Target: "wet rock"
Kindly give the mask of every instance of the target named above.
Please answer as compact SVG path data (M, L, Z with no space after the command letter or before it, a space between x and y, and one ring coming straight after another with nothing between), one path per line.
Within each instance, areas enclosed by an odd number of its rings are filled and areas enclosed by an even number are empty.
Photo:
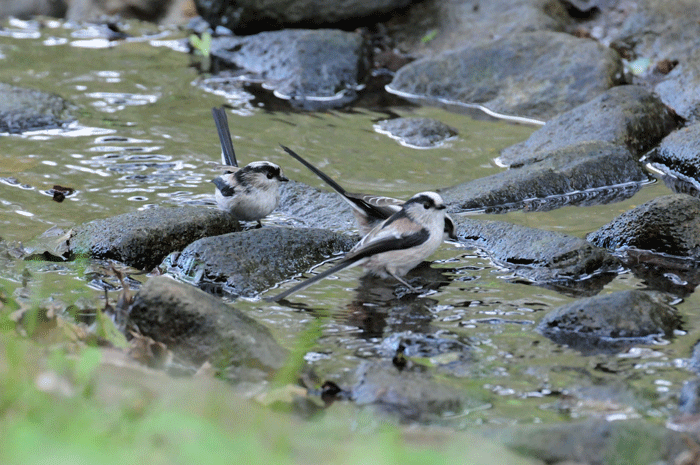
M180 253L168 258L165 265L171 273L213 292L222 291L230 295L251 297L297 274L305 271L335 254L348 251L357 241L355 237L320 229L265 227L264 228L204 238L193 242Z
M700 135L700 122L690 126L674 131L663 139L658 147L647 157L647 161L651 163L658 170L668 175L674 176L692 183L700 187Z
M478 0L441 0L414 3L402 16L393 18L389 26L399 48L407 51L412 55L427 56L477 43L535 31L562 31L571 19L559 0L497 0L486 2Z
M499 221L487 221L455 217L457 235L461 241L485 250L496 264L512 270L518 275L539 283L562 282L587 278L591 275L615 271L619 268L619 261L605 250L579 238L559 233L531 228Z
M457 415L468 409L486 404L483 400L468 397L463 390L452 387L433 378L423 370L400 370L388 362L366 362L360 365L354 375L356 380L351 391L351 397L357 405L372 405L385 412L396 415L403 421L424 422Z
M621 189L620 185L631 183L639 184L649 180L642 166L626 148L603 142L583 142L553 150L537 152L530 161L536 162L444 189L439 190L450 211L456 213L472 210L483 210L491 212L524 208L530 210L549 210L567 204L587 205L608 202L615 193L618 201L628 197L638 190L639 185L632 189ZM564 200L556 202L554 196L566 196Z
M61 127L73 119L69 113L75 106L56 95L35 90L12 86L4 83L0 83L0 133L7 133L16 134L28 131Z
M697 7L697 2L693 0L681 0L669 3L663 0L636 0L637 8L631 8L627 11L628 15L612 40L617 47L625 46L637 57L649 58L653 64L664 59L677 59L682 62L691 57L700 44L700 11Z
M518 165L527 163L533 159L537 159L542 151L553 150L586 141L602 141L626 147L635 155L642 154L654 146L676 127L676 121L671 111L654 95L649 91L639 86L619 86L611 89L594 99L554 118L532 134L527 140L504 149L498 159L502 165Z
M483 430L483 434L491 438L497 438L514 451L528 457L535 457L545 463L576 463L585 464L624 463L646 464L661 463L682 463L673 461L682 453L687 450L688 445L683 435L643 420L609 421L605 419L589 419L591 420L561 423L557 424L521 425L497 429L493 428Z
M432 101L459 102L465 104L480 104L497 113L543 119L547 119L587 102L613 86L621 83L622 71L620 59L616 52L590 40L577 39L569 35L551 32L535 32L510 36L489 42L483 42L457 50L445 52L435 57L427 57L409 64L400 69L387 87L389 92L422 98Z
M362 18L372 18L409 5L413 0L360 0L348 1L304 0L292 2L284 0L270 0L263 2L252 0L238 0L234 3L223 0L195 0L198 12L213 26L222 25L238 33L265 30L276 29L283 25L301 24L306 25L322 25L354 20Z
M696 50L689 56L678 57L683 59L673 69L667 76L665 80L656 85L654 89L662 101L682 117L687 120L694 121L700 120L700 96L696 90L700 87L700 52ZM700 46L700 42L697 42L696 48Z
M673 336L673 330L680 329L681 320L679 313L669 305L670 297L665 294L635 290L628 290L578 300L549 312L538 324L537 329L540 333L558 343L586 352L618 350L636 343L653 343L653 338Z
M375 130L397 140L402 145L414 148L429 148L438 147L447 140L454 137L458 134L457 130L439 121L428 118L396 118L393 119L381 121L375 125Z
M132 212L79 225L72 230L68 243L69 252L72 257L86 255L93 258L112 259L140 269L150 269L156 266L171 252L181 250L193 241L204 237L228 233L240 229L239 224L232 216L218 210L187 206L171 208L156 208Z
M596 245L610 249L618 249L624 247L632 247L676 256L689 257L696 259L700 258L700 199L682 194L673 194L656 198L622 214L608 224L587 236L588 240Z
M129 315L129 324L137 327L140 333L166 345L177 356L198 366L207 361L220 370L225 372L228 379L234 381L262 381L283 365L287 355L286 350L279 346L267 329L243 313L194 287L160 275L149 279L135 296Z
M246 37L226 36L214 38L211 45L211 55L219 59L222 66L233 68L236 76L255 82L262 82L263 86L274 91L274 95L304 109L316 109L342 106L356 98L358 85L362 81L364 72L363 57L363 37L356 33L327 29L316 30L290 29L280 31L264 32Z
M342 232L357 232L357 226L350 206L337 194L328 190L320 190L299 182L291 180L281 186L281 200L276 213L287 218L288 222L296 226L327 229Z
M191 3L187 0L161 0L157 1L145 0L72 0L68 2L66 20L73 22L98 22L109 16L156 22L163 24L182 24L187 17L191 17L194 13Z

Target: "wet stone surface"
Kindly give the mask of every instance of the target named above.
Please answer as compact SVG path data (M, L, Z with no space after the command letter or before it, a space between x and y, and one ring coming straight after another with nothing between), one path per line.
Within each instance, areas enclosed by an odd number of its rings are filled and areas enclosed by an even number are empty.
M540 129L534 132L530 138L523 142L504 149L498 159L501 164L510 166L528 163L544 151L558 149L578 143L592 140L603 141L628 148L632 154L640 155L657 144L676 127L677 123L671 111L653 93L638 86L620 86L613 88L601 95L577 107L550 120Z
M274 339L267 329L245 314L192 286L163 276L149 279L136 295L130 309L128 323L137 327L140 333L164 344L178 356L198 366L207 361L218 370L225 371L228 379L235 382L264 380L284 363L287 353Z
M240 229L238 221L230 215L217 210L198 207L178 207L170 208L164 207L133 212L80 225L72 230L68 243L70 255L75 256L87 255L94 258L113 259L137 268L149 270L157 265L170 253L181 250L190 243L203 237L228 233Z
M399 70L388 88L389 92L441 101L461 102L467 104L480 104L497 113L530 117L546 120L586 102L613 86L621 83L622 69L619 57L614 51L592 41L577 39L569 35L551 32L535 32L504 37L490 42L480 43L432 57L427 57L409 64Z
M576 205L590 205L598 203L610 203L615 200L622 200L633 195L641 186L629 186L649 180L639 162L626 148L603 142L584 142L549 151L545 150L536 154L526 165L514 168L489 176L448 188L439 190L448 206L450 212L456 213L473 210L481 210L489 212L526 208L530 211L552 210L566 203ZM588 191L584 196L581 191Z
M578 280L599 273L614 272L619 269L620 262L605 250L579 238L559 233L536 229L504 222L460 218L455 220L457 237L465 244L475 246L487 252L493 261L512 270L518 275L539 283L561 283ZM594 287L588 292L596 292Z
M255 82L261 82L268 88L272 89L277 97L290 101L294 107L305 109L317 109L343 106L356 98L358 85L362 80L364 70L362 62L364 56L363 39L359 34L330 29L314 30L297 29L266 32L244 37L222 36L212 40L212 55L220 60L222 66L234 69L234 74L223 74L234 80L240 78Z
M544 317L536 327L539 332L558 343L586 352L615 351L640 343L650 342L650 337L672 337L674 330L680 329L681 319L677 310L668 304L673 299L666 294L636 290L630 290L578 300L553 310Z
M618 249L624 247L631 247L676 256L693 258L697 260L700 255L700 199L682 194L675 194L656 198L624 213L605 226L587 236L587 239L598 246L610 249Z
M700 122L686 127L676 130L664 138L659 145L647 158L647 161L651 163L657 169L667 174L678 177L700 187Z
M447 140L457 135L457 130L444 124L439 121L427 118L396 118L394 119L381 121L375 125L375 130L397 140L401 144L408 147L417 148L428 148L437 147L441 145Z
M354 237L320 229L272 227L263 228L205 238L195 241L179 253L167 259L164 266L170 273L215 293L222 292L230 295L252 297L263 291L340 253L348 251L357 241Z
M32 130L54 128L60 127L73 119L69 114L70 110L76 110L76 106L69 103L59 96L35 90L12 86L4 83L0 83L0 133L9 133L14 134Z

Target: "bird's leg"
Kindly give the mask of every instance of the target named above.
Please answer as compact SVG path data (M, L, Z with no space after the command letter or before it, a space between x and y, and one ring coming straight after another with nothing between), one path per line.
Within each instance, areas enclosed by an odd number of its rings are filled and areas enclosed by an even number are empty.
M419 289L416 288L411 285L403 279L393 273L389 273L391 276L402 284L406 286L412 292L419 292Z
M262 224L260 220L257 221L257 226L255 228L257 229L262 228Z

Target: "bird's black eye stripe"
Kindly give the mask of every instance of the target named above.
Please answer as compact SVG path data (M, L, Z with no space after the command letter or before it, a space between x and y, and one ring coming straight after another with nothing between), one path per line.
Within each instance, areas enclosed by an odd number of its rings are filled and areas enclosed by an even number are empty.
M426 210L430 208L431 204L432 203L430 203L426 201L426 202L423 203L424 209L426 209Z
M267 178L270 179L271 179L275 176L274 175L272 172L268 172L267 174Z

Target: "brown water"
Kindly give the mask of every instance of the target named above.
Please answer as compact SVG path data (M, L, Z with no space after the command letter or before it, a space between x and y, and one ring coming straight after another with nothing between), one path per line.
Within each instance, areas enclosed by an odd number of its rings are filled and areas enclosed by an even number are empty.
M480 121L436 108L400 106L387 109L398 115L433 117L459 130L459 136L439 149L412 150L373 130L373 123L386 118L388 113L363 109L314 113L270 112L249 94L218 96L192 84L199 78L188 54L176 49L182 33L138 24L126 30L136 38L110 43L96 39L91 29L72 29L55 22L35 30L36 23L6 22L0 34L0 81L56 93L79 106L77 124L66 129L0 137L0 238L24 243L54 226L66 229L83 222L158 205L193 204L210 205L213 187L208 181L218 173L207 162L218 161L220 152L210 108L228 102L235 108L229 119L241 163L264 158L282 165L287 177L324 188L317 178L282 152L278 143L289 145L351 190L405 198L419 191L444 187L500 171L492 161L503 148L526 138L536 128L493 121ZM402 314L392 314L385 303L394 299L390 290L362 285L360 270L347 270L310 288L292 300L301 304L296 308L256 301L239 301L234 304L268 326L283 345L292 348L302 332L321 317L322 335L305 359L319 376L343 383L360 360L388 356L395 347L391 333L425 333L462 342L470 347L468 371L451 371L450 361L461 354L444 354L431 361L456 384L484 399L482 407L444 419L456 425L564 420L589 415L665 418L673 411L682 382L694 376L681 367L700 335L697 329L657 345L633 348L618 355L581 356L578 352L558 346L534 332L534 326L547 311L572 299L549 289L509 280L510 273L492 264L481 252L445 244L433 258L445 285L407 305ZM36 294L48 294L66 304L101 299L100 263L60 264L3 260L0 284L13 291L30 271ZM624 211L669 191L660 183L654 183L624 202L594 207L567 207L539 213L516 212L488 217L583 237ZM601 405L591 400L567 403L559 394L576 390L581 399L589 398L577 388L601 389L621 383L625 388L615 391L614 402ZM645 287L635 276L623 273L606 286L603 292ZM698 328L697 296L679 304L687 328ZM56 183L77 190L62 203L53 202L47 191Z

